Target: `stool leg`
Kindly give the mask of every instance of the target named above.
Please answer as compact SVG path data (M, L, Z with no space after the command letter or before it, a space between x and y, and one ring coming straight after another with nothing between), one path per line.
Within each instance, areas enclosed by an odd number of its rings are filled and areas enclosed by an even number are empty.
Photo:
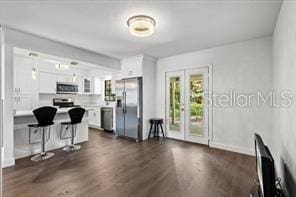
M41 154L44 155L45 153L45 128L42 128L42 136L41 149Z
M74 139L77 128L77 125L71 125L71 144L63 148L62 150L68 152L78 150L81 148L81 145L75 145L74 143Z
M45 133L45 127L42 127L41 129L42 135L41 133L42 137L41 148L41 153L36 155L32 157L31 158L32 161L37 161L46 160L52 157L53 155L54 157L54 153L50 152L45 152L45 144L46 140L45 136L46 138ZM49 131L50 133L50 130Z
M71 139L71 145L74 145L74 133L75 125L72 125L71 132L71 136L72 134Z
M160 126L163 136L164 139L165 137L164 131L162 125L163 124L160 124Z
M156 124L154 123L153 122L154 126L154 136L153 136L155 139L156 135Z
M152 129L153 124L150 124L150 128L148 136L148 140L150 140L150 137Z
M160 124L156 123L157 133L157 137L159 140L159 125Z

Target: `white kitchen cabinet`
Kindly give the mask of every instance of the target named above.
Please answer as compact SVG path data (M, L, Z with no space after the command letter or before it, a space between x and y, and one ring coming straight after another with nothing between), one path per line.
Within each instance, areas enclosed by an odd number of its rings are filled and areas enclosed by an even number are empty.
M94 77L93 79L92 77L91 85L92 83L91 88L91 93L97 95L101 95L103 92L103 83L101 79L101 78Z
M88 113L88 117L89 125L96 125L95 111L93 110L89 110Z
M15 106L15 110L18 111L31 110L37 106L34 106L33 102L32 101L32 95L18 95L14 97Z
M35 79L34 81L32 78L32 70L34 67L34 63L32 59L30 58L25 57L15 56L14 61L14 94L31 94L35 92L34 86L38 85L37 84Z
M36 74L36 78L34 79L33 80L32 73L33 68L36 70L37 65L31 57L27 57L23 56L15 55L14 58L14 109L18 111L25 110L31 110L36 107L38 106L38 89L37 72Z
M73 76L69 75L65 75L57 74L56 77L56 81L59 82L73 82Z
M122 79L127 78L138 77L142 76L142 65L143 57L144 56L141 55L137 56L130 58L123 59L121 62L121 72L120 76Z
M83 84L84 78L83 77L77 76L76 78L76 82L78 86L78 92L79 94L83 94L84 92L84 82Z
M56 74L48 73L44 72L40 72L39 83L39 93L45 93L52 94L56 94L56 87L57 79Z
M116 94L116 75L115 72L112 76L111 83L111 92L112 94Z
M101 108L97 107L92 110L88 111L88 114L89 126L97 128L101 128L101 120L100 109Z
M15 90L14 88L15 93L20 94L30 94L34 93L34 89L32 89L34 85L35 82L36 84L36 81L32 79L32 71L30 70L24 70L19 69L14 72L14 82L15 82L14 86Z
M86 94L91 94L91 79L89 78L85 78L83 79L83 83L84 91L82 91Z

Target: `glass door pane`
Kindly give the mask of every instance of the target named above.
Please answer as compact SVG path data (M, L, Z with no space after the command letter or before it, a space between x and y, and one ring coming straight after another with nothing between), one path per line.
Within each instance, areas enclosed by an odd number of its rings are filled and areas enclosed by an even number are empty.
M201 75L190 75L190 88L189 104L190 106L189 125L189 129L190 135L201 136L205 135L204 134L204 116L203 118L204 110L204 105L203 107L204 101L203 80L203 76Z
M183 71L175 71L173 72L167 72L166 75L166 129L168 137L175 138L175 139L184 140L184 76L185 72Z
M181 119L180 118L181 110L181 106L180 83L180 77L170 77L170 81L169 79L170 85L169 90L170 94L169 99L169 127L171 131L180 131L180 123Z
M205 93L208 89L208 68L198 68L192 69L185 70L185 129L185 140L188 141L206 144L208 144L208 138L209 134L208 129L208 106L205 105L206 97L207 95Z

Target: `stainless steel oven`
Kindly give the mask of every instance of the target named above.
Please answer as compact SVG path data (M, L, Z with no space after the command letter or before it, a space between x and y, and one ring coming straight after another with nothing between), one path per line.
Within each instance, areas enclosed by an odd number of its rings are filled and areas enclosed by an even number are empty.
M57 82L57 86L56 91L57 89L57 94L77 94L78 92L78 85L74 83L66 82Z

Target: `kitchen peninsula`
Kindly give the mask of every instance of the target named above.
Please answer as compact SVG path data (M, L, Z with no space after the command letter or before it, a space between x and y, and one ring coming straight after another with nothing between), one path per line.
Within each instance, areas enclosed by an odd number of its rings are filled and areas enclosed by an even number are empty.
M29 131L28 126L27 128L28 123L35 123L37 122L34 116L32 111L18 111L14 117L14 154L16 159L17 159L40 153L40 144L29 144ZM65 140L61 140L59 136L61 128L61 122L69 121L68 110L72 108L58 108L54 121L55 124L51 126L51 131L49 140L46 144L46 150L51 150L61 148L65 146L70 144L70 139ZM83 118L82 123L77 125L77 133L75 139L75 143L78 143L88 141L88 113L85 113Z

